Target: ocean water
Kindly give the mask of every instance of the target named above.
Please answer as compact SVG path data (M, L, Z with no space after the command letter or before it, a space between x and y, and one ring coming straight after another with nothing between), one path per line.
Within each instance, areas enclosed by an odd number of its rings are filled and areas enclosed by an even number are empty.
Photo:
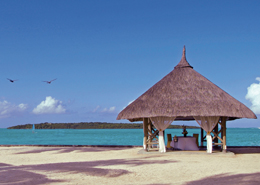
M33 132L32 130L28 129L0 129L0 145L137 145L141 146L143 141L143 129L37 129ZM260 129L256 128L227 128L227 146L260 146ZM173 138L173 136L182 136L182 129L165 129L165 138L167 138L167 134L171 134ZM188 136L192 136L194 132L195 133L200 134L200 129L187 129L188 133Z

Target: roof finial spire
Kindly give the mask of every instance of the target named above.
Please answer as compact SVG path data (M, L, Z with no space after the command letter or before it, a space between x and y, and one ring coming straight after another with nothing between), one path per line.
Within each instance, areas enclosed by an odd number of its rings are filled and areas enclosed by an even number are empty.
M183 52L181 60L178 64L178 65L174 67L176 68L182 68L187 67L194 68L191 66L190 65L187 61L186 58L186 49L184 44L183 51Z
M184 44L182 57L185 57L186 59L186 49Z

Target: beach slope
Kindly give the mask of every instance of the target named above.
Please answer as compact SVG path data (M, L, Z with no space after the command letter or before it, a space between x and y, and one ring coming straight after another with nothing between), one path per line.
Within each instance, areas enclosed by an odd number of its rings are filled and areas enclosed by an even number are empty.
M16 185L19 184L114 184L183 184L187 185L216 184L260 184L260 148L253 149L232 149L235 154L231 153L224 154L220 153L207 154L204 152L172 152L161 154L156 152L148 153L142 152L142 147L37 147L23 146L17 147L0 147L0 184Z

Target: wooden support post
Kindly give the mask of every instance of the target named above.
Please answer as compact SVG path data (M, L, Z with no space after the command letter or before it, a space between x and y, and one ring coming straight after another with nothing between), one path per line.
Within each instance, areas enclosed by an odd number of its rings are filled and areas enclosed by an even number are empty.
M203 146L204 135L204 131L201 127L201 141L200 146Z
M158 146L159 142L158 144L158 140L157 136L159 135L159 130L156 130L156 129L153 125L149 118L147 118L148 126L147 128L148 132L147 147L147 151L154 150L159 150Z
M226 119L228 118L224 117L221 117L221 123L223 124L221 124L223 128L222 131L223 129L223 139L222 152L225 153L226 153L227 148L226 143Z
M147 145L148 133L148 118L143 118L143 133L144 131L143 145L144 149L147 149Z
M223 152L223 128L222 117L220 122L221 124L220 123L221 127L221 139L222 141L221 144L222 142L221 149Z
M152 132L148 134L148 142L151 142L152 138L149 136L153 134L152 127L152 125L149 119L148 120L148 130Z
M213 130L217 135L219 131L218 128L218 123L217 123ZM213 141L214 143L218 143L218 139L216 136ZM213 147L214 149L218 149L218 145L215 144Z
M163 138L165 142L165 137L166 139L165 134L165 129L163 132Z

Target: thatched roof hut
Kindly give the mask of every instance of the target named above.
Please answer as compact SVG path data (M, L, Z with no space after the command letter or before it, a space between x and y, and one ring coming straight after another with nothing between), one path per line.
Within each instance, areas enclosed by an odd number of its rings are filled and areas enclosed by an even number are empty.
M212 137L211 133L213 133L214 145L221 145L223 153L226 151L226 121L242 118L256 118L256 115L248 108L243 104L218 87L203 76L194 70L192 66L187 62L184 48L181 60L178 64L172 71L119 113L117 119L127 119L130 121L143 121L144 138L143 143L144 149L149 149L150 144L153 144L154 136L158 133L152 133L153 129L149 128L149 119L159 132L159 152L166 152L163 134L163 130L165 130L173 120L196 120L198 124L202 127L201 132L201 146L203 146L204 138L202 129L207 132L207 152L212 154ZM218 124L221 124L221 130L218 129ZM221 132L221 138L219 135Z
M226 117L228 121L241 118L256 118L256 116L250 109L217 86L200 74L194 70L192 66L187 62L185 54L185 46L181 60L174 68L171 72L153 86L119 113L117 119L127 119L130 121L140 121L144 118L156 117L157 116L173 117L177 116L175 120L194 120L194 116L215 116Z

